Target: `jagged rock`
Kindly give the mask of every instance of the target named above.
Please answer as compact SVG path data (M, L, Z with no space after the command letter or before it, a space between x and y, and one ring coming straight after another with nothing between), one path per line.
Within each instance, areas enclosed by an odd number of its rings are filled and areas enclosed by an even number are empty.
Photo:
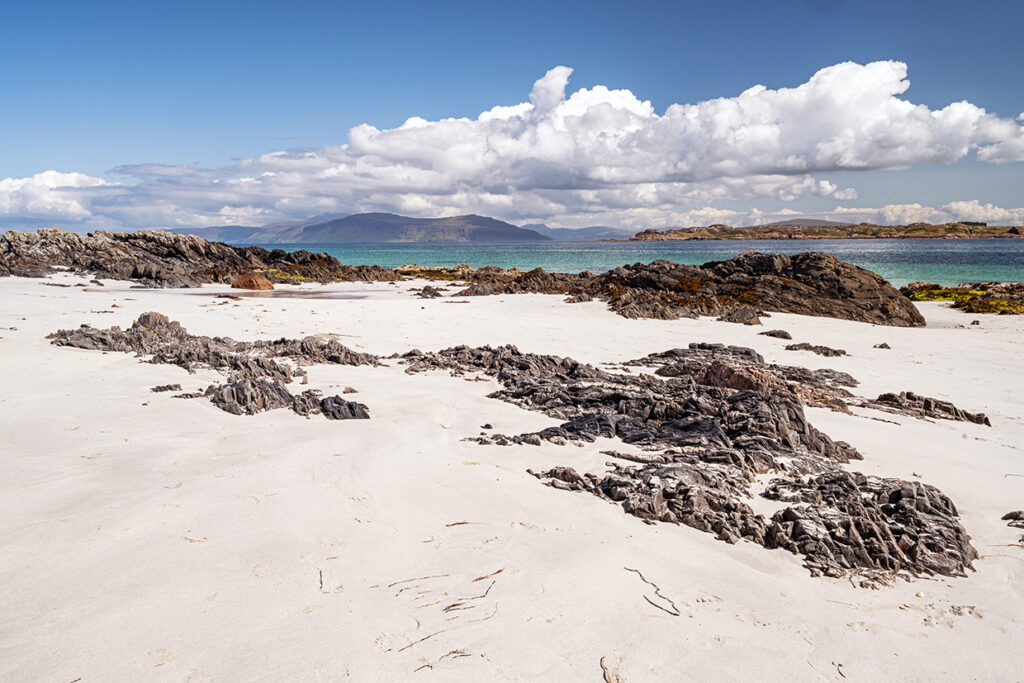
M810 370L801 367L766 364L761 356L749 348L703 343L691 343L687 349L675 349L634 360L630 364L657 367L656 374L668 377L687 375L696 377L698 383L725 388L748 390L775 394L791 398L795 397L810 405L825 407L849 413L846 402L853 397L846 387L856 387L859 383L849 374L829 369Z
M672 296L663 292L644 290L628 289L630 290L614 291L608 301L608 308L622 317L633 319L649 318L663 320L674 320L682 318L696 319L700 314L711 315L717 315L724 309L716 304L712 305L713 300L709 300L709 304L695 311L678 305Z
M85 325L75 330L61 330L48 336L55 345L94 350L129 352L152 356L151 362L177 365L192 372L199 367L207 367L236 374L235 379L265 377L279 379L286 383L306 373L301 369L277 362L273 358L287 358L299 365L319 364L372 365L379 364L379 359L372 355L353 351L333 340L323 341L313 337L296 340L282 339L271 341L240 342L224 337L191 336L180 324L155 311L141 314L127 331L116 327L100 330Z
M794 351L803 350L810 351L818 355L829 357L846 356L847 352L841 349L836 349L820 345L814 345L804 342L787 345L784 349Z
M1008 522L1009 527L1024 528L1024 510L1018 510L1006 513L1001 519Z
M982 414L973 414L962 410L948 402L937 399L926 399L910 392L899 394L884 394L877 399L869 400L859 399L846 389L858 386L858 382L847 373L825 368L814 370L800 367L765 364L760 355L748 348L702 343L691 343L688 349L675 349L634 360L629 364L655 367L657 375L665 377L691 376L701 385L754 391L798 398L806 404L848 412L850 405L875 408L919 418L927 417L975 422L979 424L988 424L988 419Z
M593 300L593 296L587 293L580 293L575 295L567 297L563 302L571 304L589 302Z
M288 358L301 365L331 364L356 366L365 365L380 365L380 360L376 355L354 351L334 340L322 340L315 337L306 337L300 340L290 339L281 339L270 341L259 340L247 343L238 343L245 352L267 355L271 357Z
M424 299L439 298L443 296L443 292L436 288L430 285L426 285L415 295Z
M746 487L741 485L722 467L710 464L676 464L671 466L649 465L639 468L615 466L607 475L600 477L591 474L581 475L571 468L557 467L542 473L529 472L543 481L563 490L585 491L622 505L625 512L645 520L678 523L715 535L732 544L743 538L763 545L766 528L765 520L741 500L746 496Z
M883 349L888 350L892 348L886 343L884 342L882 343L876 344L872 347L878 349Z
M212 386L207 390L206 395L214 405L227 412L237 415L245 414L250 415L269 410L293 406L293 397L279 380L255 379L246 379L219 386Z
M843 373L770 366L754 350L713 344L693 344L687 349L674 349L628 363L657 367L658 376L609 373L571 359L520 353L515 347L458 347L435 353L411 352L401 358L411 372L435 369L492 375L503 387L490 396L563 420L559 425L528 434L476 436L469 440L492 445L592 443L598 439L615 439L638 448L640 452L611 452L615 457L640 462L639 468L612 464L607 474L580 473L568 466L533 474L557 489L588 492L621 505L625 512L648 521L681 523L713 534L730 543L744 539L769 547L780 547L804 555L811 573L876 572L882 579L898 571L960 575L976 556L951 502L933 488L902 481L870 479L844 472L840 465L862 457L852 446L831 439L806 422L800 393L840 396L855 380ZM769 495L794 504L768 521L746 502L758 474L773 473L778 478ZM844 532L832 528L852 528L863 540L846 551ZM894 537L899 551L876 540ZM857 502L860 495L874 495L875 502Z
M205 394L213 404L225 411L237 415L250 415L279 408L289 408L303 417L322 413L327 419L337 420L348 419L369 419L368 408L363 404L346 401L337 395L321 399L319 391L311 390L293 396L278 379L244 379L224 385L214 385L208 388Z
M190 235L182 235L156 230L145 230L128 233L94 232L84 236L54 228L29 232L6 231L0 239L0 270L14 275L41 277L61 267L103 279L133 280L152 287L195 287L204 283L231 283L242 274L260 271L270 282L371 280L384 281L395 279L395 272L375 266L346 266L327 254L314 254L304 250L289 252L252 247L240 248Z
M320 398L320 392L315 390L308 390L297 396L293 396L292 410L298 414L305 416L316 414L322 414L328 419L336 420L355 419L369 419L368 409L364 404L347 401L338 396L332 396L324 398Z
M982 425L991 426L990 420L982 413L970 413L959 408L947 401L933 398L920 396L912 392L901 392L897 393L886 393L879 396L874 402L877 407L895 407L900 413L958 421L965 421Z
M978 556L962 526L957 521L958 513L951 500L933 487L921 483L865 476L859 473L836 470L806 480L790 478L774 481L765 492L767 498L798 504L774 514L768 531L769 547L781 547L814 559L816 569L831 576L853 569L870 569L888 572L908 571L915 574L939 574L949 576L963 576Z
M248 273L236 279L231 285L232 288L251 290L274 290L273 284L262 275L257 273Z
M181 391L182 388L180 384L169 384L167 385L159 385L151 388L152 392L156 393L172 391Z
M787 340L792 340L792 336L789 332L779 329L781 330L771 330L762 332L757 334L764 336Z
M757 310L749 306L740 306L730 310L718 318L719 321L750 325L762 325Z
M127 331L115 326L106 330L98 330L85 325L75 330L62 330L48 336L54 345L93 350L133 352L140 356L151 356L149 362L173 364L192 372L203 366L227 374L227 384L210 386L204 394L181 394L182 399L204 395L220 408L235 414L251 414L287 406L301 415L323 414L330 419L369 418L365 405L346 401L336 396L321 399L316 392L308 391L295 397L283 386L297 377L305 377L304 364L380 365L377 356L355 352L333 340L323 341L313 337L296 340L282 339L271 341L240 342L227 338L190 335L180 324L159 313L148 312L141 315ZM278 362L276 358L289 358L295 365ZM167 390L181 390L178 384Z
M792 256L763 254L747 251L728 261L708 263L703 266L734 287L754 287L761 296L759 306L766 310L837 318L897 326L924 326L924 318L899 292L878 275L823 253L809 252Z
M348 419L369 419L369 415L367 406L361 403L346 401L337 396L333 396L322 399L320 405L321 412L329 419L337 420Z

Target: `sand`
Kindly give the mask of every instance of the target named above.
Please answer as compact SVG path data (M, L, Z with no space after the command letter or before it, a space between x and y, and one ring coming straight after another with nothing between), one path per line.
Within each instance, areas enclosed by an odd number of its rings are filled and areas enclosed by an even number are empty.
M909 330L777 313L757 327L702 320L625 320L596 302L568 306L558 297L531 295L424 301L411 296L412 282L302 286L305 296L219 300L187 290L138 290L121 281L83 288L84 278L62 273L46 280L0 278L0 678L7 680L608 680L1020 680L1024 672L1024 546L1000 516L1024 506L1024 317L971 316L934 303L920 305L929 327ZM919 420L866 410L849 415L808 408L811 423L865 454L849 469L933 483L953 499L981 557L967 578L917 579L869 591L843 579L811 578L798 556L744 542L732 546L688 527L644 523L596 497L547 488L525 471L560 465L601 472L611 440L584 447L482 446L462 441L488 422L503 434L533 431L557 421L486 397L496 386L435 372L408 376L402 367L311 367L310 386L334 393L354 386L373 419L335 422L280 410L249 417L228 415L204 400L179 400L149 387L178 382L188 391L206 387L217 374L142 363L131 355L52 347L44 335L81 324L125 326L150 309L180 321L193 333L248 339L331 334L355 350L384 354L465 344L515 344L525 351L566 355L592 363L621 361L701 340L754 347L770 361L847 371L862 382L858 395L911 389L990 416L993 426ZM785 341L756 335L769 328L787 329L795 340L844 348L851 355L834 359L784 350ZM231 291L210 285L202 294Z

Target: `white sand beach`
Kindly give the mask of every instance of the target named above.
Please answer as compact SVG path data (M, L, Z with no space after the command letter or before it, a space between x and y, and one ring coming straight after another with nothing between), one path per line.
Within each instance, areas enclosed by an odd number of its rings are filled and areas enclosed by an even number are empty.
M177 290L132 289L125 281L75 287L86 278L64 273L47 279L0 278L0 679L13 681L208 680L554 680L627 681L732 680L1020 680L1024 675L1024 533L999 518L1024 506L1024 317L967 315L938 303L919 304L929 326L911 329L775 313L760 327L700 320L626 320L596 302L569 305L558 296L524 295L422 300L410 295L417 282L281 286L275 293L312 292L322 296L215 299L227 286ZM865 457L846 469L934 484L954 501L980 558L967 578L920 578L867 590L846 579L813 578L800 556L746 542L731 545L687 526L645 523L595 496L555 490L526 472L562 465L603 472L611 439L584 446L483 446L467 441L487 422L506 435L541 429L559 421L491 398L497 383L435 372L411 375L393 359L384 367L310 366L308 387L335 393L353 386L372 419L334 421L277 410L251 416L232 416L204 400L179 400L149 388L174 382L191 392L222 378L215 372L144 363L132 355L55 347L45 337L61 328L127 326L145 311L159 311L197 334L252 340L327 334L353 349L383 355L459 345L514 344L524 351L562 355L595 364L622 361L704 340L753 347L770 362L842 370L859 379L858 396L910 390L989 415L993 426L905 417L862 408L850 414L807 408L813 426L856 447ZM844 348L850 355L831 359L784 349L785 341L757 334L773 327L788 330L795 340ZM769 514L777 504L761 499L750 504ZM325 298L324 291L356 298Z

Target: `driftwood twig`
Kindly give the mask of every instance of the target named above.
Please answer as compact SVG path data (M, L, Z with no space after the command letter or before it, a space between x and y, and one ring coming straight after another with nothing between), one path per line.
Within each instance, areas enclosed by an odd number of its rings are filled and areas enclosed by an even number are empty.
M660 587L656 584L646 579L639 570L627 567L624 567L625 570L636 573L643 582L654 588L654 594L671 605L671 609L668 609L655 603L645 595L644 599L653 606L674 616L681 616L679 609L671 599L661 593Z

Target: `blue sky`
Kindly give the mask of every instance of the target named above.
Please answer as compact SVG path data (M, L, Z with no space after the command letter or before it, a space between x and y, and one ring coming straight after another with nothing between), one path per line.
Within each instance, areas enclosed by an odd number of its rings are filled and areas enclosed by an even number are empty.
M1024 110L1024 7L1015 2L857 2L798 0L786 3L574 2L479 3L340 2L8 3L0 29L0 224L110 227L235 222L259 223L307 215L377 209L432 215L473 210L519 222L542 220L561 225L670 223L713 215L749 222L749 211L815 213L919 204L935 218L982 216L1021 222L1024 134L1009 127ZM898 158L866 159L862 144L853 160L809 163L807 175L788 165L741 168L747 151L740 143L730 149L740 169L721 159L675 163L702 139L665 140L665 158L640 155L627 171L607 158L615 150L626 160L635 150L636 138L623 135L599 154L579 151L595 126L623 126L636 135L635 123L605 118L561 131L572 139L565 153L605 170L591 174L533 147L470 177L468 156L502 154L485 145L448 153L435 138L427 155L408 134L395 134L386 154L366 147L357 161L349 148L349 130L364 123L386 132L414 116L429 122L464 116L472 120L493 107L527 102L536 82L557 65L573 69L564 96L596 86L629 91L661 117L668 107L736 97L750 87L798 88L822 69L850 61L862 65L882 61L902 62L911 86L893 97L938 111L959 100L973 104L975 133L950 130L952 117L925 132L899 129L884 145L903 135L919 146L966 145L966 154L914 150L904 167ZM777 154L779 162L844 134L840 126ZM843 126L886 126L868 112ZM813 101L799 110L808 122L777 121L813 129ZM375 183L352 182L366 163L374 167ZM261 192L230 192L227 185L258 182ZM665 173L638 174L640 163L665 164ZM303 172L315 180L309 198L301 195ZM882 89L900 77L878 73L874 78ZM953 215L949 202L975 202L956 205L979 216ZM673 136L662 124L639 134ZM140 174L141 164L162 164L162 172ZM818 96L842 98L840 82ZM978 148L1002 145L979 162ZM261 155L304 148L266 162ZM718 110L709 129L718 130L724 114ZM404 186L395 179L430 174ZM334 166L334 185L321 182ZM408 160L391 147L411 149ZM787 104L772 116L793 114ZM858 106L876 107L868 96Z

